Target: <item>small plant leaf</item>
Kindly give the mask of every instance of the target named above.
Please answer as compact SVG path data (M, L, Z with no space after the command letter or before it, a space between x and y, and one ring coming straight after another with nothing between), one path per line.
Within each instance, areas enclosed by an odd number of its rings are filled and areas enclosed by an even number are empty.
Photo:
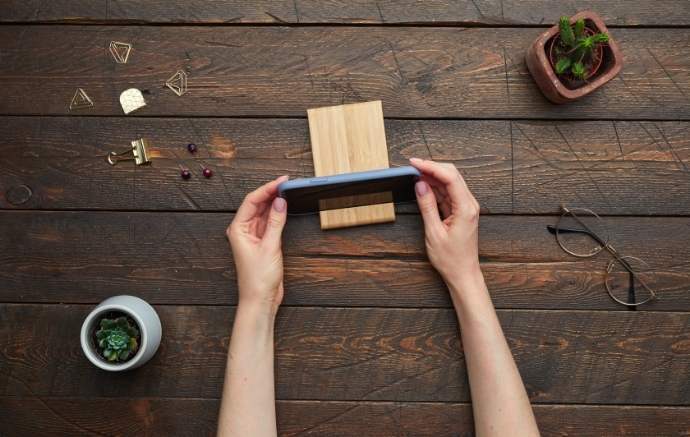
M130 337L135 337L139 335L139 333L138 329L130 325L127 329L127 332Z
M567 47L571 48L575 46L576 38L575 40L575 35L571 26L569 18L565 16L560 18L559 22L560 38L563 43Z
M116 319L102 319L100 323L101 327L96 333L96 342L104 357L109 361L123 361L129 358L138 348L138 342L136 338L139 334L139 330L125 317L119 317Z
M574 76L579 79L584 80L587 72L585 67L583 63L581 62L575 62L572 66L571 70Z
M109 329L113 327L115 323L113 320L109 319L102 319L100 323L100 327L103 329Z
M583 62L587 57L591 56L592 52L592 48L583 46L583 45L579 43L575 50L570 57L573 62Z
M608 34L604 33L597 33L591 37L594 43L606 43L610 40Z
M558 75L561 75L565 73L570 67L572 63L572 61L568 58L562 58L560 59L559 59L555 66L555 70Z
M576 21L574 30L575 36L578 39L582 38L584 35L585 24L584 19L581 18Z

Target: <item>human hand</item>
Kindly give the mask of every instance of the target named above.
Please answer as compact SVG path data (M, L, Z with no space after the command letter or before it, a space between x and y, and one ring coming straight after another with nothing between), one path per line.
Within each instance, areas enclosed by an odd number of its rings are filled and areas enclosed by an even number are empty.
M481 275L478 252L478 225L480 206L469 190L464 180L455 166L451 164L411 158L410 163L421 172L422 176L415 186L419 208L424 221L426 250L431 263L441 275L452 290L464 282L474 280Z
M260 187L246 196L234 219L226 231L232 250L236 268L239 292L239 306L244 307L249 306L268 311L274 317L283 297L283 261L281 245L281 235L286 221L287 207L285 199L277 197L279 184L287 180L288 176L282 176Z

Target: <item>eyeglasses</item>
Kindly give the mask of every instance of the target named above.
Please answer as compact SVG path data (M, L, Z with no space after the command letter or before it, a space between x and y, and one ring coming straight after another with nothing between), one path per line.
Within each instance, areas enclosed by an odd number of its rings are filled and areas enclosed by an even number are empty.
M630 307L636 307L653 300L657 297L656 293L648 284L652 283L651 272L647 263L637 257L623 256L609 243L608 231L602 219L591 210L582 208L569 208L561 206L562 213L555 227L551 225L546 226L550 233L554 234L559 245L566 253L581 258L589 258L594 256L605 249L613 258L608 264L604 283L609 296L617 303Z

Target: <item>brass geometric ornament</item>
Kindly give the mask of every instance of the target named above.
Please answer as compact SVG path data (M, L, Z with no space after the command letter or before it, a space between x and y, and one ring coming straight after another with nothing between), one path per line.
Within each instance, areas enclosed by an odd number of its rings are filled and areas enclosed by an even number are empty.
M69 106L69 110L83 109L90 108L94 107L94 103L84 90L78 87Z
M184 70L179 70L165 82L166 86L174 92L177 96L181 96L187 92L187 74Z
M132 45L128 43L115 41L111 41L109 48L110 52L117 64L123 64L127 63L132 47Z

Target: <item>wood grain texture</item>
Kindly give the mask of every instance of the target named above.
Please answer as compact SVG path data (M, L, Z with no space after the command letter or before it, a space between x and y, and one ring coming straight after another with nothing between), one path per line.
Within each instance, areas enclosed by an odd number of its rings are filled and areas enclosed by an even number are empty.
M573 104L554 107L540 94L524 65L525 50L543 29L528 28L296 27L205 27L5 26L0 29L0 82L0 114L68 114L68 104L77 87L83 88L94 101L95 107L78 113L86 115L122 115L117 96L125 89L134 86L144 91L148 105L135 113L139 116L165 115L230 116L303 116L308 108L382 99L387 117L430 118L468 118L690 119L690 29L616 29L612 33L625 55L626 65L621 75L591 96ZM131 42L134 47L128 64L116 65L106 50L111 39ZM189 72L189 92L180 98L165 87L163 82L180 68Z
M399 309L307 308L282 307L276 322L276 395L279 399L467 402L469 395L466 371L454 311L447 309ZM536 403L574 403L687 405L690 400L690 381L680 376L690 372L690 314L678 313L499 310L499 317L531 400ZM185 306L157 306L163 328L163 340L155 357L147 365L127 374L105 374L86 361L76 339L82 321L92 306L83 305L0 305L0 396L165 397L220 397L233 310L228 307Z
M308 117L315 176L328 176L347 173L390 168L382 108L380 100L354 104L308 109ZM395 211L393 203L366 205L319 212L321 229L332 229L395 221Z
M0 397L0 432L6 437L33 435L65 436L98 434L131 436L148 435L205 436L215 435L219 401L214 399L189 399L145 398L141 399ZM277 401L278 434L285 437L307 435L350 436L354 435L379 436L470 436L474 434L471 406L466 404L387 402L286 401ZM690 413L688 407L663 407L560 405L535 405L534 410L542 436L559 436L598 437L604 435L673 435L681 436L690 434L690 429L686 419Z
M578 124L523 122L511 122L514 166L513 205L515 211L536 213L541 209L534 201L547 205L566 203L590 208L598 212L605 211L617 214L633 209L643 214L653 213L657 201L663 202L674 214L680 212L674 206L677 202L690 203L690 160L690 140L683 128L676 124L664 125L652 122L634 122L603 121Z
M57 209L236 210L246 193L282 173L301 178L314 175L306 120L258 119L166 119L63 117L0 117L3 135L0 141L0 208ZM690 215L690 122L516 121L385 120L391 166L406 165L410 157L431 158L456 164L485 213L557 213L560 203L594 208L599 214ZM110 151L125 148L132 139L141 137L151 140L152 166L140 169L126 162L111 168L103 158ZM192 170L193 176L188 182L179 179L180 165ZM200 175L202 166L212 167L216 175L208 181ZM199 152L192 157L184 147L190 141L199 145Z
M187 304L227 305L237 303L235 272L224 231L233 216L224 214L164 213L61 213L5 212L0 214L0 301L96 303L111 295L133 293L157 304ZM328 232L321 232L316 217L290 217L284 236L286 286L285 305L299 305L410 307L450 307L447 289L425 257L421 220L418 216L400 215L396 223ZM499 308L592 309L624 310L607 296L603 283L608 257L601 255L592 260L577 259L562 252L545 226L555 223L555 217L487 216L480 219L480 255L485 276L495 304ZM610 240L621 253L645 259L656 272L651 286L658 290L659 300L643 306L640 310L690 311L690 218L612 218L605 219L614 232Z
M680 0L657 0L652 4L642 0L619 0L603 2L593 0L557 1L535 0L461 0L457 1L439 0L427 0L422 3L411 0L360 0L347 2L304 0L265 0L248 2L239 0L181 0L175 1L153 0L93 0L89 1L59 0L4 0L0 22L26 21L85 22L200 23L273 23L277 24L334 23L416 23L540 25L555 22L560 15L571 15L580 10L589 9L596 10L609 25L690 25L690 9L687 2Z
M314 176L307 120L271 120L98 118L76 117L0 117L3 134L0 145L5 153L0 154L0 208L96 209L232 210L237 208L247 193L272 178L286 173L293 177ZM456 163L466 176L470 187L483 204L484 212L510 212L511 174L509 128L506 122L474 121L411 121L389 120L385 122L392 166L406 165L410 157L432 157ZM126 147L133 138L145 137L151 141L152 166L140 169L126 162L114 167L107 165L104 157L110 151ZM192 180L182 181L179 176L180 166L192 169ZM216 175L208 181L201 174L201 165L212 167ZM199 145L199 152L192 157L185 149L188 141Z

